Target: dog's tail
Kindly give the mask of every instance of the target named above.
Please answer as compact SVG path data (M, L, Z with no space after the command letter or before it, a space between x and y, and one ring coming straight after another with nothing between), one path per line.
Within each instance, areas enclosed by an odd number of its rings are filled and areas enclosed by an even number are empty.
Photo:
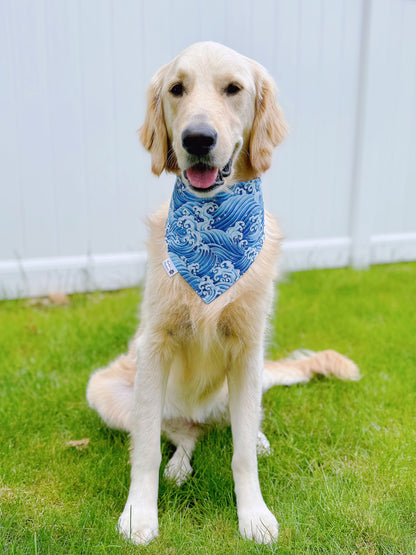
M87 400L90 407L96 410L107 425L114 428L126 431L131 431L131 421L133 413L133 387L136 370L136 362L133 348L128 354L120 356L116 359L106 368L97 370L91 376L87 388Z
M291 354L287 359L283 359L276 361L265 361L265 366L263 374L263 392L267 391L272 387L278 385L290 385L307 382L316 374L320 374L326 376L332 375L343 380L360 380L360 374L359 369L355 363L346 357L333 350L328 350L317 352L299 350Z

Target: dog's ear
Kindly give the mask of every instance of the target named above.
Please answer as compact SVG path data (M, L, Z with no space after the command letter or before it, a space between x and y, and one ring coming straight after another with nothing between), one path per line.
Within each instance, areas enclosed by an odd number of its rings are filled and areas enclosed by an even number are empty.
M152 172L159 176L165 168L168 171L175 171L177 167L176 157L171 149L168 137L164 116L161 92L162 93L163 76L166 65L156 73L152 79L147 92L147 107L144 124L139 130L139 137L144 147L151 153L152 163Z
M261 174L270 168L274 148L285 138L287 131L287 125L282 111L276 100L277 88L272 78L262 66L255 64L256 91L255 110L255 114L250 139L249 147L250 163L256 173Z

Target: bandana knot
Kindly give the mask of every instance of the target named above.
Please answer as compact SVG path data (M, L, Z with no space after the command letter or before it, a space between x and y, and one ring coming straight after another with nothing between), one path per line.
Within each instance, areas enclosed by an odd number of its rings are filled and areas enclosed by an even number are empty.
M261 250L264 240L264 208L260 178L235 184L229 190L221 192L210 198L200 198L191 193L181 179L177 178L170 205L166 226L166 242L169 255L176 269L201 298L206 303L210 303L230 287L247 271Z

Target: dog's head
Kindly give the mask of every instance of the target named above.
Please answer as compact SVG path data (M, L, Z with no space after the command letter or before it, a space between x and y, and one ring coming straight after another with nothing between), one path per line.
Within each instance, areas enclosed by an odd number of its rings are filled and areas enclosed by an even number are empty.
M217 193L219 189L228 185L257 177L270 167L273 150L285 137L286 126L282 112L276 101L276 87L271 77L261 65L220 44L206 42L192 45L170 63L162 67L153 77L148 92L148 103L145 121L140 131L141 141L152 157L152 172L159 175L165 170L183 176L185 182L194 193L204 196Z

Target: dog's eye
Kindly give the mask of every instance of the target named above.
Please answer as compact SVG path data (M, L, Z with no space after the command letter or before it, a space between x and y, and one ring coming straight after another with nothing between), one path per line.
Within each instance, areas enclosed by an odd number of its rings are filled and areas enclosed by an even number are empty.
M242 87L239 84L235 83L230 83L225 89L225 93L229 96L233 96L240 92Z
M169 92L174 96L179 97L183 95L184 91L184 87L182 83L176 83L170 88Z

